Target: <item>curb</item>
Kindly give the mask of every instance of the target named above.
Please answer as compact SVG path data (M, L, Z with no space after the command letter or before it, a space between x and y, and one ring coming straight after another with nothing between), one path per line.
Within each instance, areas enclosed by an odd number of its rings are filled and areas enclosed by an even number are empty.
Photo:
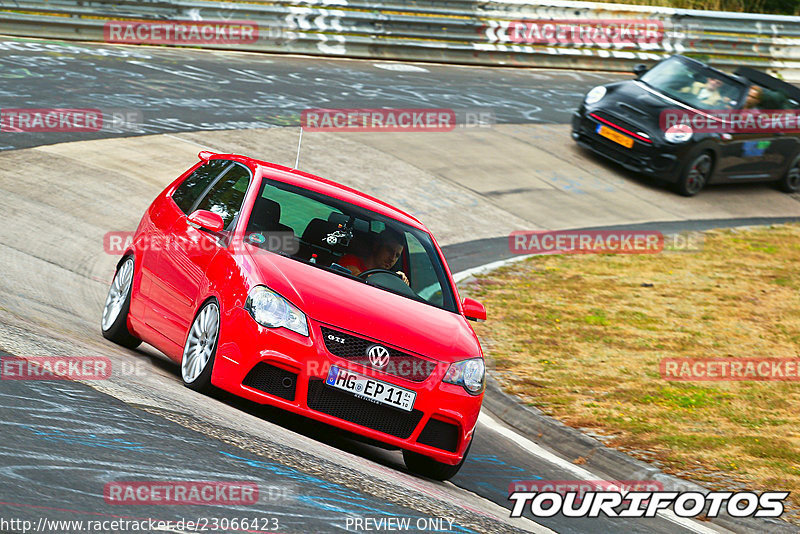
M492 415L531 440L569 461L574 461L579 458L586 459L582 466L608 480L650 480L662 483L665 491L697 491L705 493L709 490L696 483L667 474L652 465L606 446L601 442L565 424L533 407L527 406L515 397L504 392L496 378L487 373L487 382L483 405ZM797 528L786 522L768 518L734 518L724 513L710 522L737 533L756 534L772 533L777 534L794 534L798 532Z

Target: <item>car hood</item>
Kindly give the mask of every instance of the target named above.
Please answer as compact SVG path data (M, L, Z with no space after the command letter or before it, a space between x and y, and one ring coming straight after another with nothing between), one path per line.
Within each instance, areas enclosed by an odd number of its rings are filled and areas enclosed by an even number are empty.
M598 111L607 113L623 120L630 125L637 126L636 133L645 132L652 138L663 139L659 121L662 111L682 108L682 106L669 97L637 80L630 80L607 86L608 91L605 97L597 104L593 106L587 106L587 113ZM687 111L694 109L687 106Z
M266 285L283 296L299 308L312 320L368 337L441 361L451 362L482 355L477 338L465 318L461 315L398 295L290 258L267 252L247 245L247 252L242 259L250 264L244 271L250 273L251 283Z

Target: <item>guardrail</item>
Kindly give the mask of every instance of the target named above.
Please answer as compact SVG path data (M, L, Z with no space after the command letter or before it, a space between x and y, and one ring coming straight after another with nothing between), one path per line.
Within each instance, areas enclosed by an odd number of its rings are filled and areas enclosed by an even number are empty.
M676 52L689 55L723 68L745 65L765 69L789 79L800 79L800 17L778 16L674 9L645 6L552 0L533 3L523 0L389 0L383 3L375 0L280 0L258 3L175 0L112 1L98 0L25 0L0 2L0 32L5 35L98 41L107 40L103 30L110 21L248 21L259 26L258 39L251 42L225 43L203 42L202 47L268 52L474 64L604 70L629 70L634 63L649 63ZM653 24L659 34L653 39L614 40L593 38L588 33L567 42L552 33L546 23L559 20L561 26L612 27L619 22L635 26Z

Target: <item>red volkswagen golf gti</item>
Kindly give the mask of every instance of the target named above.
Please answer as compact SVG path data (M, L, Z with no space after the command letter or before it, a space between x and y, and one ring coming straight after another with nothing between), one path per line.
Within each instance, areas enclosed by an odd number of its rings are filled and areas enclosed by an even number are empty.
M200 152L200 161L161 193L144 214L131 245L120 260L102 313L103 336L131 349L146 341L180 364L184 384L201 392L214 386L256 402L276 406L401 449L410 471L441 480L454 476L466 458L483 398L485 367L480 344L467 320L485 320L484 306L468 298L460 300L442 252L429 231L417 219L377 199L331 181L296 170L240 156Z

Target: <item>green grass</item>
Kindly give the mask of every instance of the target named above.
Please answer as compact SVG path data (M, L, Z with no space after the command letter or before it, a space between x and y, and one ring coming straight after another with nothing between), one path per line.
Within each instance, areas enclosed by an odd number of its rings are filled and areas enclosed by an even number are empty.
M776 467L775 461L800 466L800 382L672 382L662 379L659 365L663 358L756 357L799 358L800 338L800 224L748 229L705 232L700 251L643 255L582 255L538 256L508 266L468 283L461 291L485 302L489 319L475 327L496 370L501 372L506 390L569 425L609 436L607 444L635 454L647 450L646 461L655 457L666 471L727 488L733 483L755 490L790 490L790 516L800 521L800 469Z

